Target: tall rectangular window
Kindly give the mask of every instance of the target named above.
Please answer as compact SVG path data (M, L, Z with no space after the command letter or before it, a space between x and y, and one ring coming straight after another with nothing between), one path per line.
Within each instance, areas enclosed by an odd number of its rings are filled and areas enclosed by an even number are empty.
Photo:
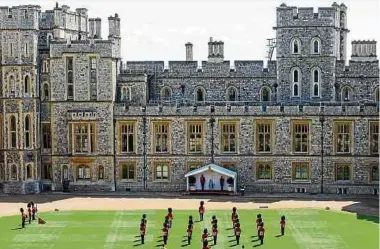
M51 124L49 123L42 123L42 127L43 143L43 149L51 149Z
M133 123L122 123L120 126L120 130L121 152L124 153L131 153L135 152L135 124Z
M29 43L27 42L25 42L24 47L25 57L29 57Z
M73 65L73 57L67 57L66 60L66 68L67 86L67 99L72 100L74 97L74 82Z
M168 180L169 178L169 164L167 163L156 163L155 168L155 180Z
M52 180L52 175L53 177L52 170L52 165L50 164L45 163L43 164L42 165L42 179Z
M73 126L73 132L74 138L73 143L74 153L93 153L96 151L95 142L95 124L93 123L74 123Z
M292 122L293 129L292 134L293 148L293 152L300 153L305 153L309 152L309 135L310 137L309 130L309 122L307 121L296 121Z
M15 149L17 146L17 123L16 119L14 115L10 116L10 125L9 129L10 133L9 139L10 137L10 148L11 148Z
M272 142L273 124L273 120L261 120L256 122L256 151L260 153L271 153L272 151Z
M191 153L202 153L203 151L203 124L201 123L189 123L188 126L188 151Z
M237 151L237 124L236 122L230 123L232 122L221 122L221 151L225 153L236 153Z
M90 57L90 92L91 100L96 100L97 98L97 58L95 57Z
M292 179L295 180L299 180L303 181L311 179L310 178L310 173L309 166L310 166L308 162L303 162L301 163L293 163L292 168Z
M370 126L370 154L374 155L379 154L379 121L369 122Z
M258 162L256 166L256 179L261 180L271 180L272 178L272 164L269 162Z
M339 122L335 123L335 148L337 153L351 153L352 134L352 123L350 122Z
M120 164L121 174L120 173L120 178L124 180L135 180L136 174L136 163L132 162L134 163L128 162L130 163L124 163L124 162Z
M349 181L351 179L350 175L350 171L351 165L346 163L337 163L335 166L335 180L338 181Z
M169 122L155 122L153 126L154 126L154 152L161 153L169 152Z

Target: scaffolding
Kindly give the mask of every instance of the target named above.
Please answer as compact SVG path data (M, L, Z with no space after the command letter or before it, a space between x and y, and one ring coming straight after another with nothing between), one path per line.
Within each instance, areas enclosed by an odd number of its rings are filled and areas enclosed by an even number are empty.
M268 61L271 61L272 59L274 50L276 46L276 38L271 38L266 40L268 41L267 46L268 50L267 51L267 57Z

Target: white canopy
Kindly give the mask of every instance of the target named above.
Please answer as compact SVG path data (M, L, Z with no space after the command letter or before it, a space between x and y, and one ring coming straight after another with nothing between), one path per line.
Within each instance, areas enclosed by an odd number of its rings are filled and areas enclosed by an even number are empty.
M233 190L236 194L237 189L236 188L236 181L237 173L228 169L222 167L215 164L209 164L199 168L191 171L186 174L185 176L187 179L187 191L189 191L189 181L188 177L203 174L205 173L206 181L207 183L207 178L211 179L211 180L216 182L216 183L220 188L219 181L214 178L218 177L214 174L211 173L214 172L220 175L231 177L234 179L234 183Z

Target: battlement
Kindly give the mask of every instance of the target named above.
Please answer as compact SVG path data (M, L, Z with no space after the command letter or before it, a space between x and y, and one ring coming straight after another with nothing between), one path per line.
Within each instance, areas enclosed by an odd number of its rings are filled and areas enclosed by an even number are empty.
M364 61L350 60L348 66L345 66L345 63L342 59L341 61L337 61L336 66L336 77L358 77L362 78L369 77L378 78L379 76L379 62L378 60L370 61Z
M264 67L264 61L260 60L256 61L251 61L237 60L231 65L230 61L224 61L220 63L216 63L207 61L202 61L199 67L197 61L169 61L166 69L164 61L127 61L123 66L122 72L133 74L140 73L155 74L164 74L170 77L187 77L191 76L198 77L276 77L276 61L269 61L267 67Z
M33 30L37 30L39 26L39 22L38 15L40 11L40 6L36 5L21 5L17 6L8 7L6 6L0 7L0 29L10 29Z
M370 41L371 40L353 40L352 43L352 60L359 61L370 61L377 60L376 47L376 43L378 43L374 40Z
M63 41L52 41L50 47L51 47L50 54L51 57L62 57L64 53L98 53L102 57L113 57L113 58L117 57L114 47L116 46L112 41L108 40L95 40L89 39L91 40L85 40Z
M283 27L296 26L331 26L339 28L339 27L344 26L341 22L341 13L346 13L347 7L343 4L339 5L335 3L330 7L319 7L317 12L314 12L314 8L308 7L298 8L294 6L287 6L286 4L282 4L276 9L277 13L277 25L275 29Z

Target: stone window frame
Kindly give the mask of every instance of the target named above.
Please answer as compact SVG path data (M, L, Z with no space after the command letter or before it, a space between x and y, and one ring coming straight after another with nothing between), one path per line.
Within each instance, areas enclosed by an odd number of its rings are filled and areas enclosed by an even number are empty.
M258 154L272 154L274 153L275 131L275 120L273 119L256 119L254 122L254 136L255 152ZM260 138L259 137L260 134L264 134L264 148L265 146L265 134L269 134L270 145L269 143L270 150L268 151L259 151ZM260 125L269 125L269 127L270 131L268 132L265 131L261 132L260 129Z
M369 154L372 155L379 155L379 128L380 124L378 120L370 120L368 121L369 129L369 150L370 148ZM378 148L377 152L373 150L375 146L376 140L374 136L377 136L377 148ZM374 131L376 128L376 124L377 126L377 133L374 132ZM374 126L375 128L374 130Z
M376 87L375 91L374 98L376 102L380 102L380 92L379 87Z
M31 87L31 76L29 73L25 75L23 79L24 79L23 83L24 95L29 96L33 95L32 94Z
M369 172L369 182L372 183L377 183L378 185L379 181L379 165L376 163L370 163ZM377 178L378 179L374 178L374 172L375 174L374 169L377 168Z
M311 179L310 164L311 163L306 161L304 162L292 162L292 182L305 182L310 183ZM305 178L297 179L297 168L299 168L300 167L306 167L306 171L302 170L301 174L306 172L307 177Z
M50 93L49 95L50 91L49 84L46 82L43 83L43 87L42 91L43 90L42 94L43 98L44 101L48 101L50 97Z
M221 154L238 154L239 152L239 120L219 120L219 137L220 135L219 142L220 142L219 146L219 150ZM231 139L235 140L234 147L235 148L234 151L231 151L231 149L232 143L228 143L228 145L225 145L223 141L224 141L223 134L223 129L226 124L228 126L233 125L234 127L234 138ZM227 147L225 146L229 147L228 151L227 151L223 148ZM228 132L228 134L232 135L232 133ZM230 140L230 138L227 139Z
M12 57L13 57L14 53L13 54L14 48L13 44L11 41L9 44L9 48L7 49L9 49L8 53L9 51L9 56Z
M353 101L353 91L351 87L352 86L347 85L341 88L341 102L348 102Z
M133 182L137 181L137 162L135 161L120 161L119 164L119 180L125 182ZM124 166L126 169L127 177L125 178L123 178L123 170ZM133 177L129 177L130 175L130 171L133 171ZM133 168L133 170L131 170L129 169Z
M194 101L197 103L201 103L206 101L206 92L205 88L201 86L197 86L194 90ZM201 90L202 94L202 100L198 100L198 91Z
M204 145L206 133L206 129L205 120L190 120L186 122L186 145L187 153L190 154L204 154L205 147ZM201 132L196 132L193 134L201 134L201 146L200 151L191 151L190 148L191 143L190 142L190 137L192 133L190 130L190 126L193 126L191 125L200 126L201 126Z
M171 124L172 126L171 121L161 120L159 121L152 121L152 135L153 135L151 139L152 139L152 153L155 154L170 154L171 152L171 140L172 138L171 133L172 129ZM160 134L167 134L167 138L166 147L167 147L166 151L163 151L161 148L161 151L157 151L157 145L156 147L157 141L156 126L158 125L160 126L167 125L167 132L160 132ZM162 144L161 142L161 146L162 148Z
M97 176L98 180L105 180L105 167L102 165L98 165L97 170L98 168Z
M17 87L16 78L14 74L10 74L8 77L8 89L9 95L14 96L16 95Z
M311 133L312 121L308 119L307 120L303 119L292 119L290 123L291 142L292 148L292 153L297 154L310 154L311 150ZM297 133L301 134L301 136L305 133L302 131L297 131L297 126L299 126L300 125L306 125L307 127L307 151L300 151L296 151L296 139L295 137ZM301 149L302 147L303 142L301 140Z
M255 177L256 181L273 181L274 170L273 163L274 162L268 161L258 161L260 162L256 162L255 167ZM260 178L260 170L261 166L262 168L263 166L265 171L265 168L269 167L269 178ZM268 171L267 169L266 171Z
M41 126L42 144L42 151L45 152L46 152L52 149L52 140L51 123L49 122L41 122ZM47 145L46 147L44 146ZM46 127L47 126L49 127Z
M290 46L290 54L293 55L300 55L301 53L302 44L300 39L298 37L294 37L291 39ZM298 48L298 52L294 52L294 46L297 41Z
M93 169L90 165L84 164L79 164L75 166L76 177L75 175L76 182L77 181L91 181L92 179L93 173ZM82 171L82 174L79 173Z
M271 100L272 91L270 87L268 86L262 86L260 90L260 101L263 102L270 102ZM264 100L264 90L267 90L268 94L268 100Z
M30 42L26 41L24 43L24 55L25 57L29 57L30 55L29 47L29 43Z
M154 182L170 182L171 180L171 172L170 174L171 166L171 162L169 161L157 161L153 163L154 165L154 173L153 171L154 177ZM163 176L160 178L158 178L158 171L157 171L159 167L163 168L160 171L162 176L165 171L164 170L164 166L167 166L167 178L163 178Z
M119 133L118 138L120 143L118 147L118 152L121 154L136 154L137 146L137 131L136 133L137 125L137 121L133 120L129 121L119 121L118 124L118 129ZM129 135L127 134L131 135L130 132L123 132L123 127L125 126L132 126L133 132L133 150L131 151L123 151L123 136L124 134ZM127 147L129 147L128 138L127 141Z
M25 166L25 177L24 175L25 180L34 180L34 168L32 163L27 163ZM29 173L32 175L27 174ZM29 168L29 172L28 170Z
M69 175L69 167L67 165L63 165L61 166L62 174L62 180L69 180L70 176Z
M51 180L52 182L53 178L53 168L51 163L45 163L43 162L41 166L41 179L44 180Z
M5 177L6 173L5 175L5 169L4 164L0 163L0 182L5 181Z
M314 98L320 98L321 96L321 69L318 67L313 67L310 72L311 76L311 96ZM315 95L315 89L316 85L318 88L318 93L319 94ZM317 77L318 79L316 81L316 74L314 73L317 73Z
M95 121L80 121L78 122L70 122L69 124L69 128L70 132L69 133L70 148L72 155L76 155L97 154L97 126ZM87 151L78 152L74 151L76 150L76 137L75 128L78 126L87 126L87 131L86 133L80 133L81 136L85 136L87 132ZM91 132L91 128L92 130L94 132Z
M301 97L302 73L301 69L298 67L293 67L290 72L290 77L292 84L291 83L292 87L291 92L291 97L296 98L297 98ZM295 81L295 74L296 70L298 72L297 79L297 81ZM298 94L297 95L293 94L295 93L294 88L295 90L295 86L297 86L297 90Z
M31 149L33 149L33 118L32 114L28 113L27 113L25 114L24 115L24 128L24 148ZM27 127L27 122L28 124L29 127Z
M313 37L310 43L310 51L312 55L321 55L321 39L318 37ZM317 42L318 46L317 44L318 52L315 52L315 42Z
M232 102L238 101L238 89L234 86L229 86L226 90L226 100ZM230 96L230 92L233 91L234 95L234 99L231 99Z
M120 92L121 100L124 101L130 101L132 99L131 92L131 87L127 86L122 86L121 89L121 94Z
M64 58L65 64L66 88L66 100L74 100L75 98L75 59L73 55L69 55L71 56L65 56ZM73 68L69 69L69 62L71 60L72 67ZM71 81L69 76L68 76L70 72L72 75L72 82L69 81ZM72 92L72 96L71 94L68 94Z
M172 98L172 94L173 92L171 88L172 87L166 86L165 86L161 88L160 93L160 99L163 100L170 100Z
M18 121L17 114L8 114L8 121L9 119L8 126L8 147L11 149L17 149L18 147L18 137L19 139L18 132L18 128L17 130L18 125ZM12 125L12 118L14 118L15 125ZM14 129L12 128L13 126L14 128Z
M44 59L42 62L42 67L41 69L42 73L49 73L49 59Z
M50 41L54 40L53 39L53 34L51 33L47 33L46 40L48 48L50 44Z
M337 154L352 154L354 150L354 121L350 120L334 120L333 127L333 141L334 153ZM348 135L349 143L349 150L348 152L344 152L338 151L338 142L339 142L338 138L339 134ZM342 133L339 132L339 126L341 125L349 125L349 131L347 134L346 132Z
M193 160L195 161L188 161L186 167L186 171L187 173L193 170L203 167L205 164L205 162L203 161L197 161Z
M352 163L342 162L337 162L335 163L334 164L334 178L335 182L340 182L344 183L345 182L347 183L352 181L353 179L353 167ZM342 179L338 179L340 178L340 174L342 174ZM342 171L344 172L339 172L340 169L344 170ZM348 175L346 171L346 170L348 169ZM348 176L348 179L346 179L346 176Z
M18 181L19 177L19 172L17 171L19 171L17 166L14 162L13 165L12 163L9 169L10 169L10 180L13 181Z

